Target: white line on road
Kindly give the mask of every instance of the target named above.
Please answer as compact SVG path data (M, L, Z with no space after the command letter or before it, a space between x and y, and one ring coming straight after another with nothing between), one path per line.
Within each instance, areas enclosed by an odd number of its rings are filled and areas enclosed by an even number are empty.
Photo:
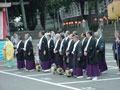
M108 55L113 56L113 53L105 53L105 55Z
M8 69L6 70L1 70L5 72L8 71L18 71L18 69Z
M69 86L63 85L60 84L47 81L34 78L26 76L19 75L7 72L1 71L0 72L0 73L9 75L18 77L27 79L40 82L45 83L56 86L64 88L71 90L83 90L81 89Z
M107 66L110 68L119 68L116 66Z
M91 80L81 81L67 82L59 83L57 83L61 85L66 84L70 84L83 83L96 82L105 81L118 80L120 79L120 78L109 78L107 79L99 79L95 81Z
M40 74L28 75L25 76L39 76L50 75L54 75L51 73L47 73L45 74Z
M114 58L113 56L104 56L107 58L111 57Z
M118 69L118 67L113 67L115 68L109 68L108 70Z
M107 61L107 63L113 63L111 62L116 63L116 61L115 61Z
M5 64L1 65L0 66L0 67L4 66L8 66ZM13 64L16 65L18 64Z

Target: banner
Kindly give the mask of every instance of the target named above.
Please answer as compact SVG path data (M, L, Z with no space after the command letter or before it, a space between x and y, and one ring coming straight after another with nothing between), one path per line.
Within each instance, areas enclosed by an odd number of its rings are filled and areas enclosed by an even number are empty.
M5 39L5 38L7 34L7 27L6 16L6 12L4 11L0 11L0 39Z
M0 60L4 60L3 51L4 46L6 42L7 41L0 41Z
M4 12L0 11L0 39L3 39L3 13Z

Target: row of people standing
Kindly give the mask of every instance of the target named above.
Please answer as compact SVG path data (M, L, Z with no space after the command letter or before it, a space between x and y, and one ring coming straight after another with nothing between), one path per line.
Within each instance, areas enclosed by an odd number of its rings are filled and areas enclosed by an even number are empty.
M24 69L26 67L27 72L29 70L34 70L35 68L35 63L33 50L33 46L31 40L29 38L29 34L25 34L25 45L24 42L23 43L22 38L19 36L17 36L17 41L15 42L18 42L15 48L14 46L14 42L13 44L10 38L10 36L6 36L6 41L7 41L5 45L3 50L4 58L6 61L8 67L13 67L15 62L14 54L15 56L16 54L17 62L17 68L20 69ZM26 59L26 63L25 61Z
M106 71L107 69L107 65L105 59L105 44L103 39L98 32L95 33L95 37L91 34L93 34L92 32L82 33L81 36L82 40L80 40L78 34L77 36L77 32L69 33L71 32L67 31L64 33L57 33L55 36L56 40L55 40L53 41L51 34L45 34L43 30L42 32L39 32L40 41L39 41L38 45L39 57L40 63L44 72L49 71L53 63L54 65L54 62L57 68L62 68L64 71L68 69L71 71L73 76L79 78L83 78L83 70L85 70L88 77L87 79L90 79L97 80L97 77L100 76L100 73ZM35 59L34 55L32 41L28 38L30 37L29 34L25 34L25 43L20 39L22 38L18 36L17 42L18 41L15 53L17 57L17 63L18 69L22 69L26 67L26 69L27 71L36 69L35 68ZM26 62L24 61L25 59L26 61ZM14 49L13 52L14 54ZM8 41L10 41L9 39ZM55 43L53 42L55 41ZM12 56L14 56L13 54Z
M18 40L18 42L17 47L15 52L17 60L17 68L20 69L24 69L26 66L26 71L28 71L33 70L31 71L35 70L35 61L33 47L32 42L29 37L30 37L29 34L25 34L25 43L23 43L22 39L19 35Z
M39 55L41 63L42 68L44 71L48 71L51 67L51 64L56 63L54 64L58 67L56 68L61 68L65 71L66 69L70 69L72 72L73 76L77 77L78 78L82 78L83 76L83 70L84 68L87 72L87 74L88 78L86 79L91 79L96 80L99 75L100 77L100 73L106 71L107 69L107 65L105 59L105 44L103 39L98 32L95 33L95 37L92 34L92 32L82 33L81 37L82 37L83 40L81 41L80 42L79 37L76 32L73 32L71 35L69 31L66 31L66 33L57 33L55 37L56 37L56 41L55 45L52 39L50 39L51 35L49 33L46 37L44 34L44 32L41 32L39 33L40 39L38 46L39 48ZM96 39L94 38L96 37Z

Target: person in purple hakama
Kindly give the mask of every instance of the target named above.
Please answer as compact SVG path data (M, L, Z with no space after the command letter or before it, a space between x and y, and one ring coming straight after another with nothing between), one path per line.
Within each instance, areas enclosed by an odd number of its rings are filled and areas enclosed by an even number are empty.
M54 42L51 38L51 37L50 33L48 36L47 34L48 46L48 51L50 63L52 65L54 62L54 55L55 57L54 52Z
M77 77L78 78L83 78L83 65L82 52L82 45L77 34L76 36L75 34L74 39L74 43L75 41L74 47L72 52L73 54L73 59L74 57L73 62L73 76Z
M42 69L45 73L46 72L50 71L50 66L51 68L50 61L48 58L48 45L47 38L43 35L45 34L44 31L43 31L39 32L39 34L40 40L38 45L39 49L39 55L41 62Z
M67 62L66 60L67 65L66 63L67 69L70 69L72 72L73 64L73 56L72 51L74 46L73 35L74 34L70 34L69 37L70 41L69 39L68 45L66 50Z
M87 69L86 67L87 73L87 77L88 75L87 79L97 80L98 78L98 76L100 76L99 66L98 61L98 54L96 52L96 41L92 36L92 32L87 32L86 35L88 39L88 40L87 44L84 50L84 55L87 56Z
M61 42L59 51L60 57L59 56L60 60L59 59L58 63L61 63L63 67L64 71L66 68L66 62L65 64L66 56L65 52L66 48L66 39L63 38L65 38L64 33L63 35L61 32L60 37Z
M26 63L26 71L30 71L35 69L35 63L34 58L33 47L32 43L29 39L29 34L25 34L25 38L24 51L25 55L24 53L25 57Z
M63 68L63 61L61 61L61 58L59 53L60 45L61 45L60 34L56 34L56 43L54 49L55 59L55 63L58 69L59 68Z
M101 37L103 36L99 36L101 35L97 32L95 32L95 36L97 40L96 45L97 52L98 54L99 64L99 68L101 73L105 73L107 71L105 70L109 70L108 69L105 58L105 43L103 38Z
M82 42L82 51L84 54L84 50L86 46L88 40L85 33L83 33L81 34ZM86 57L83 53L83 57L82 58L84 62L83 70L87 71L86 70L87 62L86 60Z
M17 67L20 71L20 69L24 69L25 67L24 54L24 49L23 51L24 45L24 44L20 36L18 36L18 42L16 50L15 54L16 52L17 63Z
M69 38L70 33L71 32L67 31L65 33L64 43L65 42L63 46L63 53L64 51L63 57L64 69L64 70L68 68L67 67L68 62L67 61L66 50L68 46Z

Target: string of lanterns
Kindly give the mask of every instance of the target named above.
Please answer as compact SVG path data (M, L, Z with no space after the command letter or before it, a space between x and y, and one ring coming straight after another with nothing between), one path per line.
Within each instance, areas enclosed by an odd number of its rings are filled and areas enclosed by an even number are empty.
M78 24L85 23L87 21L84 19L81 21L76 21L64 22L63 24L64 26L69 25ZM107 18L105 15L104 17L99 19L100 22L104 22L102 21L107 20ZM99 20L96 18L94 18L94 21L97 22Z
M102 22L105 20L117 20L120 16L120 0L114 0L113 2L109 4L107 8L108 12L108 19L107 16L103 16L105 17L99 19L95 18L94 19L95 22L99 21ZM86 21L84 18L82 21L77 21L65 22L63 23L64 27L66 25L79 24L87 22Z

